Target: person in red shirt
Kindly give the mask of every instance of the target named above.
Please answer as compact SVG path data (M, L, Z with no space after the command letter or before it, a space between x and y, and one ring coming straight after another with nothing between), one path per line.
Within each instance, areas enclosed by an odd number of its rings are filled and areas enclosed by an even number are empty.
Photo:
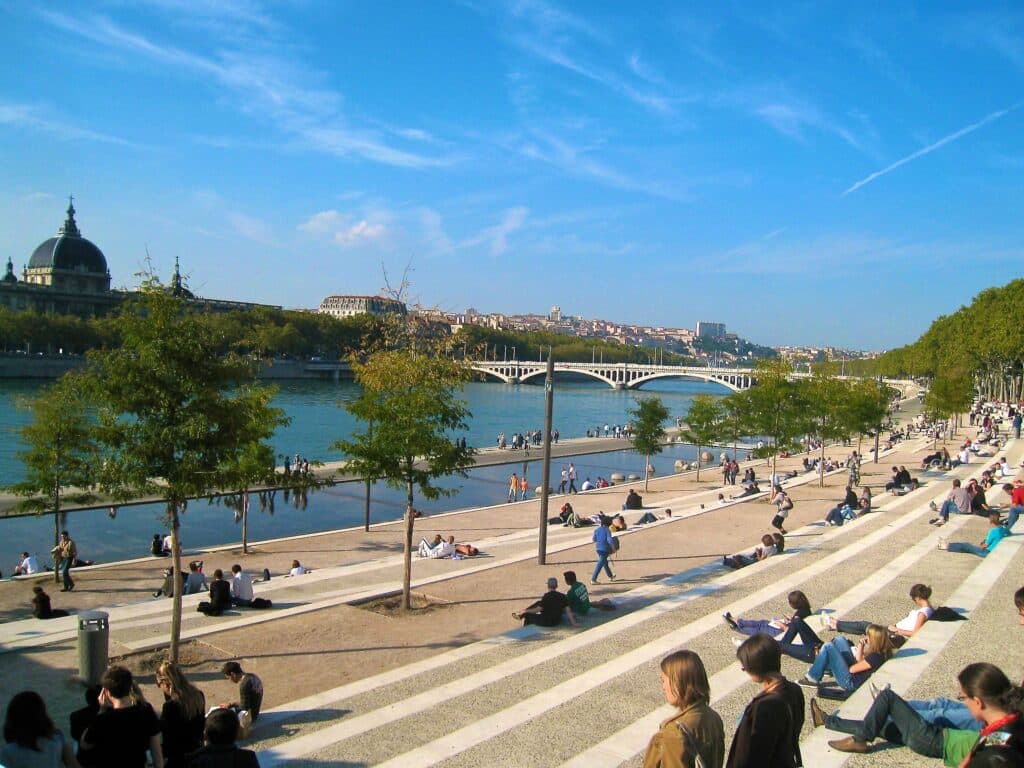
M1016 479L1013 485L1007 484L1003 484L1003 489L1011 498L1011 504L1005 526L1008 529L1012 529L1021 513L1024 513L1024 480Z

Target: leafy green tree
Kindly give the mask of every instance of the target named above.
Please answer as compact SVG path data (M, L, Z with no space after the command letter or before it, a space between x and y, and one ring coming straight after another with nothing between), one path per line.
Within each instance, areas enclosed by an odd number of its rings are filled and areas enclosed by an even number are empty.
M806 388L802 383L788 379L792 369L786 361L770 360L758 362L755 373L756 385L742 392L729 396L734 400L745 426L741 429L745 434L767 438L767 444L756 453L762 456L770 456L773 476L776 472L778 455L781 451L794 450L800 447L799 437L807 433L810 423L807 413L808 401Z
M811 380L801 382L806 390L807 415L810 432L822 440L819 467L819 487L824 485L825 444L829 441L846 440L855 429L851 422L851 403L852 389L849 381L838 379L824 370L817 370Z
M709 445L714 441L723 439L723 423L725 416L725 410L721 399L707 394L698 394L691 402L687 413L684 418L685 426L680 433L684 440L696 446L698 458L696 480L700 481L700 465L701 447Z
M970 407L972 403L974 392L973 382L967 374L961 370L947 373L936 377L925 397L924 404L926 410L932 418L939 420L949 419L954 420L957 415L966 412Z
M267 393L256 386L243 386L253 375L248 361L235 355L220 355L219 342L209 325L189 310L186 301L171 295L153 276L147 276L137 300L126 305L116 320L122 341L120 347L90 352L89 376L98 407L97 438L105 457L99 475L100 488L119 501L150 494L163 499L172 539L174 573L181 575L180 514L187 500L230 487L239 458L246 448L270 437L282 420L276 409L269 408ZM174 590L169 656L177 661L181 622L181 589Z
M867 434L879 435L888 415L891 392L888 386L873 378L864 378L850 385L847 397L846 419L850 433L857 433L861 438ZM873 462L878 463L877 451ZM860 452L860 441L858 441L858 452Z
M649 482L651 457L662 452L667 434L664 424L671 414L660 398L651 396L636 399L636 408L628 411L631 417L632 432L631 441L634 449L645 458L644 476L645 480L644 488L646 493Z
M377 352L364 362L354 364L356 379L363 389L361 396L345 406L364 426L355 430L348 439L339 440L331 446L349 457L346 471L367 477L382 479L391 487L405 490L406 496L402 609L411 609L411 564L415 515L415 492L429 499L452 495L455 491L436 485L438 479L454 474L464 477L472 462L473 450L452 439L455 433L468 429L467 420L471 415L464 401L456 396L468 374L462 365L446 358L420 354L405 349Z
M61 510L63 500L78 504L90 502L94 497L88 489L93 484L96 461L96 445L93 439L86 388L80 374L73 372L63 376L36 397L21 403L31 414L31 422L19 429L20 437L26 448L17 454L24 468L24 479L8 488L12 493L25 498L18 507L36 513L52 512L54 519L54 545L59 539ZM59 582L59 569L54 569L55 582Z

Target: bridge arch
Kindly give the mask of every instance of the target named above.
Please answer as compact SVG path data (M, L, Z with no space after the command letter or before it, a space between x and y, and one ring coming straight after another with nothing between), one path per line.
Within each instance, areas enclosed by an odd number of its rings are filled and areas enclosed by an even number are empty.
M471 370L484 375L490 379L499 381L503 383L512 383L517 377L505 375L495 368L472 365Z
M556 373L570 373L584 376L598 380L614 388L619 385L608 377L602 375L598 372L585 369L581 369L561 367L557 362L552 370ZM542 369L527 373L520 377L520 381L524 383L532 379L546 376L546 369Z
M734 392L742 391L743 388L734 383L727 380L710 375L702 375L692 372L679 373L669 372L658 372L651 374L639 377L629 382L628 388L633 389L638 389L644 384L659 379L675 378L682 379L699 380L717 384Z

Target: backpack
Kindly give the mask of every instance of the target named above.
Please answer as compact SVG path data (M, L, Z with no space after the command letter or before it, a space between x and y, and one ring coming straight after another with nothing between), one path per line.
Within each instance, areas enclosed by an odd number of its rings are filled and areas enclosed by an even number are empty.
M611 540L612 547L614 552L618 552L620 548L620 542L618 537L612 535Z
M786 495L781 506L781 509L787 511L792 510L794 505L792 499L787 495Z

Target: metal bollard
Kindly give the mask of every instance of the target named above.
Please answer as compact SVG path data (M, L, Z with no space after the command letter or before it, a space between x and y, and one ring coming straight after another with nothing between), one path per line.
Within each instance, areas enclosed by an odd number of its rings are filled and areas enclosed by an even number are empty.
M109 639L109 618L107 612L97 611L89 611L79 614L78 637L79 679L87 685L98 684L107 666Z

